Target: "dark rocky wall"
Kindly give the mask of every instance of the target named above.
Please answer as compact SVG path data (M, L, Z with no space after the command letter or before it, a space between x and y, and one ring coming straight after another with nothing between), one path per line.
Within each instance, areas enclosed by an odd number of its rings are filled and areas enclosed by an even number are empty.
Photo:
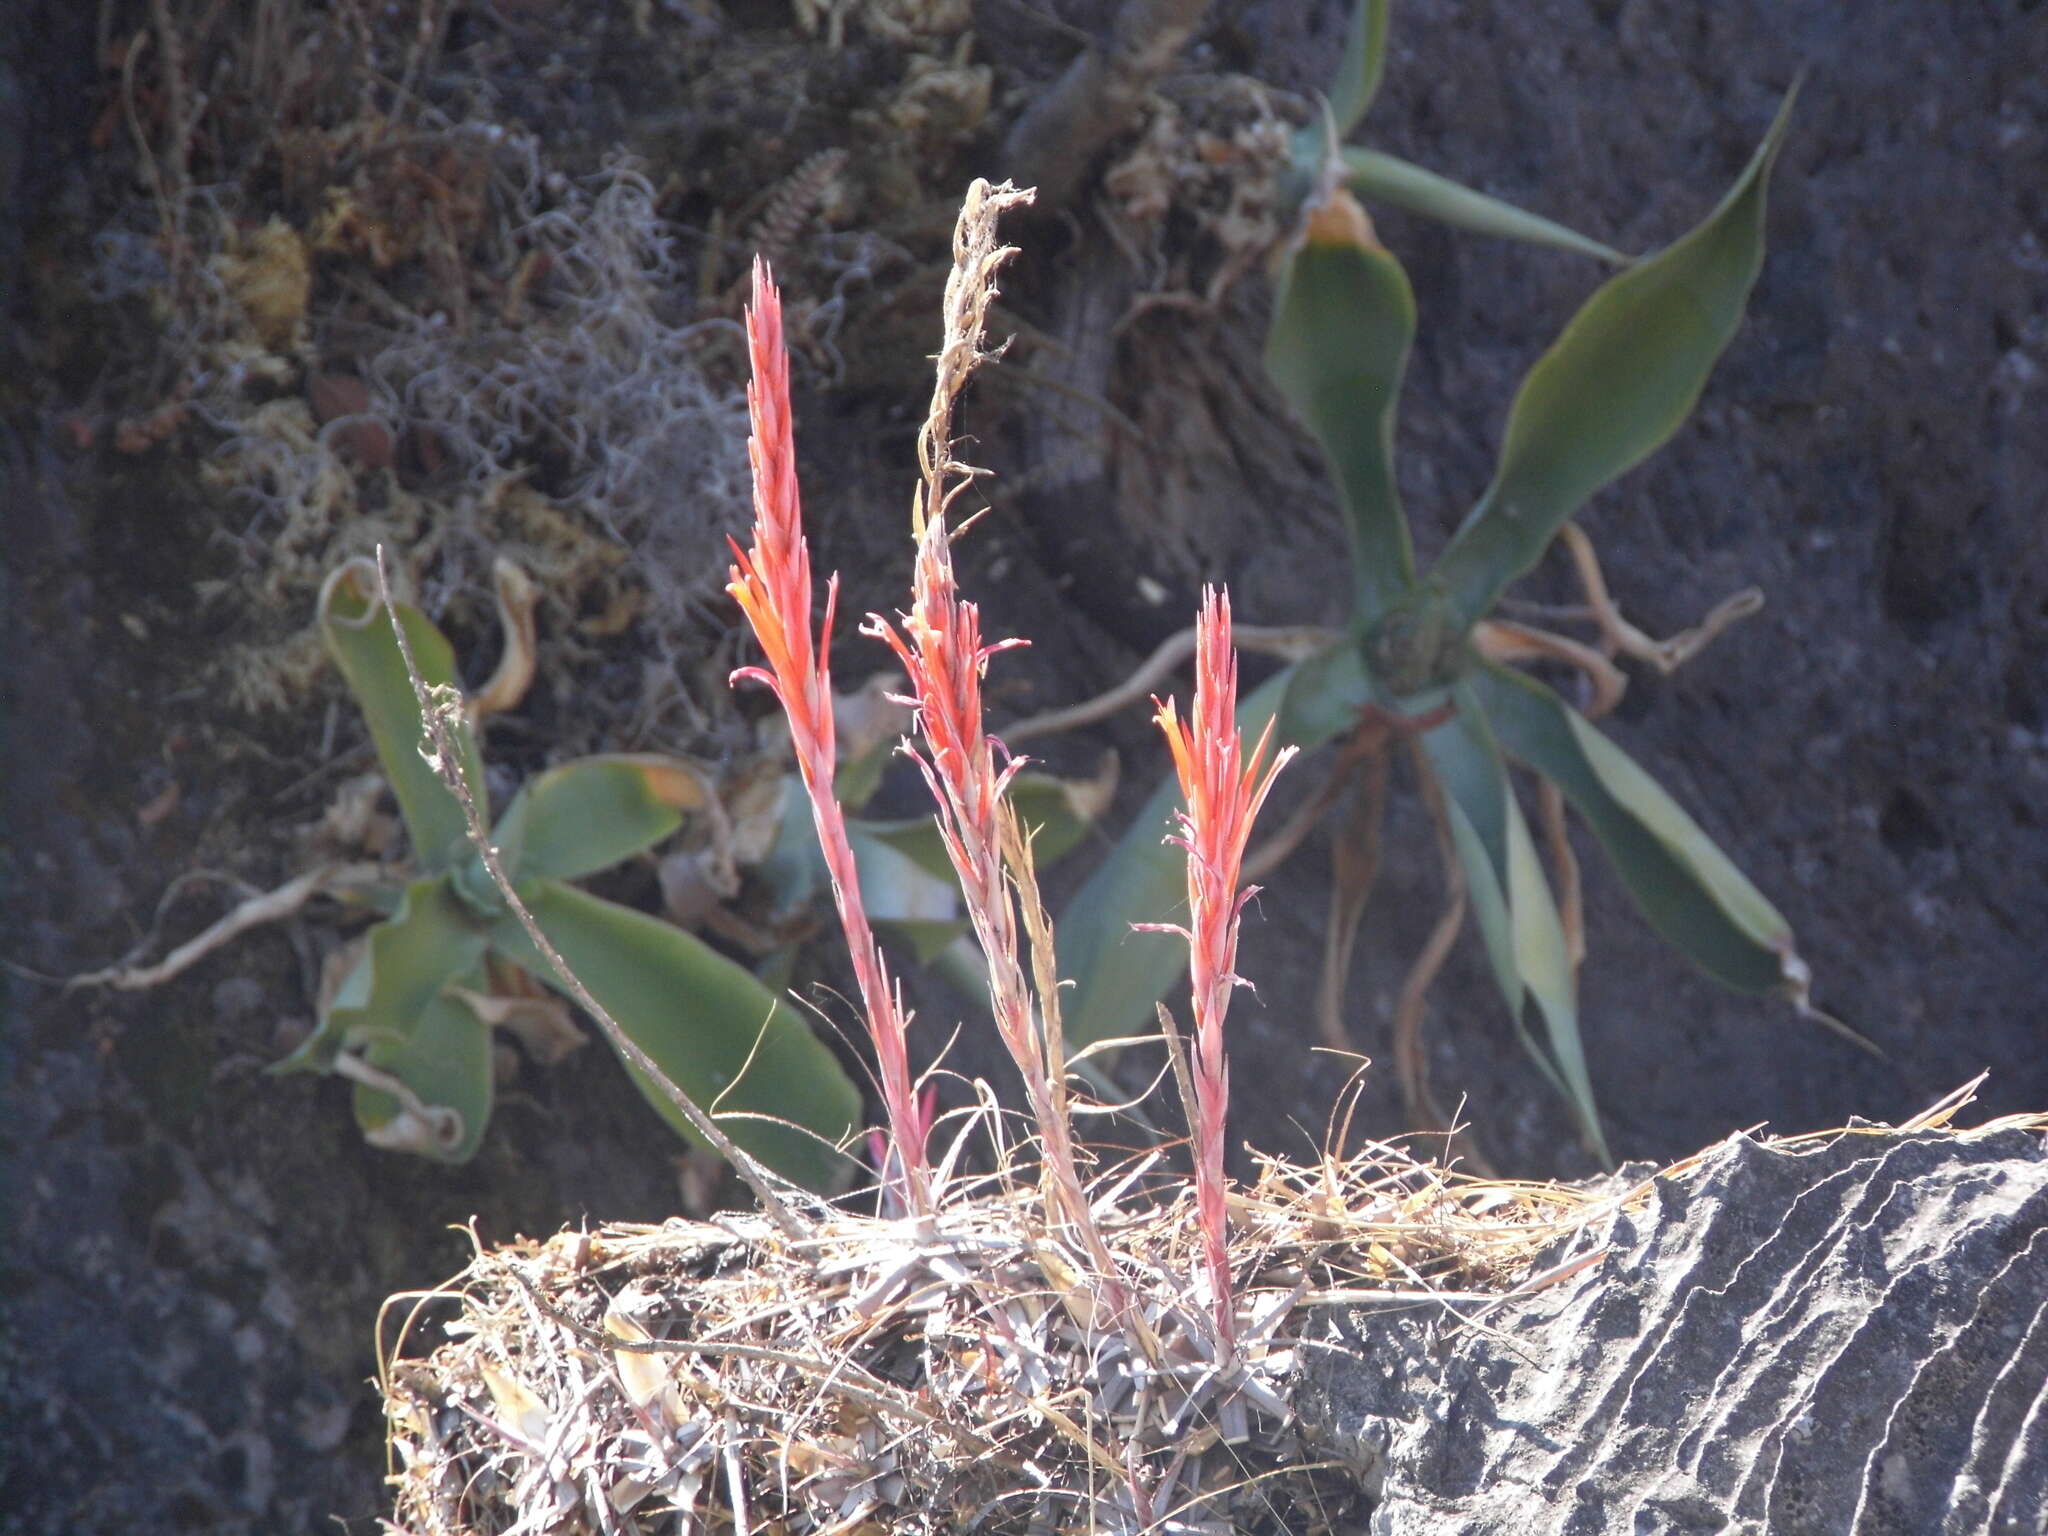
M1760 585L1769 605L1668 681L1638 670L1612 730L1782 907L1816 976L1815 999L1886 1053L1882 1063L1774 1005L1725 993L1688 970L1633 914L1587 842L1591 954L1584 976L1587 1049L1617 1155L1670 1155L1765 1118L1785 1131L1903 1113L1985 1068L1993 1107L2039 1104L2048 1080L2048 884L2048 522L2040 489L2048 462L2048 18L2020 6L1558 4L1397 6L1388 79L1361 138L1632 250L1656 248L1700 216L1742 165L1784 88L1807 71L1794 128L1772 186L1768 260L1745 326L1674 444L1592 502L1584 516L1624 610L1653 634L1679 630L1742 585ZM1484 485L1515 383L1600 277L1587 262L1463 236L1388 210L1379 226L1414 278L1422 320L1398 434L1404 490L1426 557ZM1342 601L1328 501L1231 435L1266 403L1205 399L1206 483L1173 506L1126 495L1130 473L1060 487L1034 505L1041 522L1091 530L1076 584L1100 627L1143 645L1173 620L1145 612L1110 552L1154 545L1162 521L1198 551L1179 577L1230 576L1242 621L1334 618ZM1441 1099L1469 1093L1469 1113L1511 1166L1551 1166L1569 1132L1519 1057L1469 937L1432 1007L1433 1070ZM1397 810L1380 889L1365 921L1350 1002L1357 1044L1384 1059L1391 1000L1440 900L1426 826ZM1247 1037L1298 1035L1309 1009L1322 901L1314 846L1274 877L1247 927L1243 968L1263 993L1235 1015ZM1189 366L1190 353L1226 353L1239 333L1163 315L1133 328L1104 371L1104 393L1130 407L1190 376L1213 386L1224 369ZM1330 55L1333 8L1251 7L1238 11L1240 33L1265 40L1268 77L1302 87ZM1322 1060L1280 1057L1268 1084L1312 1128L1338 1070ZM1565 573L1546 567L1528 590L1567 601ZM1075 315L1101 287L1065 274ZM1118 737L1133 757L1145 748L1137 723Z
M1593 867L1585 1014L1594 1075L1620 1155L1673 1156L1764 1118L1782 1131L1910 1111L1984 1067L1993 1110L2048 1102L2041 953L2048 947L2048 552L2043 368L2048 368L2048 11L2007 3L1465 5L1406 0L1371 141L1634 249L1682 230L1733 175L1795 72L1811 71L1773 193L1770 260L1747 325L1680 441L1588 511L1619 598L1647 629L1679 628L1737 586L1761 584L1771 605L1669 683L1638 676L1616 730L1794 920L1823 1004L1889 1053L1881 1066L1781 1009L1717 992L1660 947ZM91 38L74 5L6 7L0 121L8 355L59 356L61 371L0 384L6 745L5 929L8 1096L0 1530L324 1529L332 1513L368 1530L381 1499L368 1340L379 1300L453 1271L465 1242L445 1227L480 1212L487 1237L671 1210L670 1143L593 1051L504 1116L476 1166L451 1175L362 1148L336 1084L262 1079L277 1018L309 1008L304 971L285 937L257 941L153 997L62 997L34 977L100 965L135 938L170 880L207 857L260 885L282 873L274 841L237 854L236 827L305 815L291 793L318 722L224 730L235 752L188 769L185 809L154 832L133 820L164 775L163 707L217 637L185 595L208 561L206 507L168 502L153 468L64 452L59 423L94 380L75 347L17 345L53 319L21 307L22 263L65 259L48 226L80 215ZM1242 359L1258 335L1257 285L1179 333L1152 317L1100 357L1104 394L1174 417L1174 380L1202 382L1208 456L1187 507L1124 505L1113 481L1028 499L984 548L1016 557L989 597L991 631L1036 634L1039 702L1065 702L1113 681L1158 620L1116 606L1142 570L1185 592L1201 574L1231 577L1246 622L1332 618L1335 515ZM1513 383L1598 277L1574 260L1463 238L1389 213L1381 229L1414 274L1424 318L1400 433L1405 487L1431 549L1483 483ZM1262 1000L1238 1005L1239 1131L1274 1149L1305 1151L1342 1073L1305 1049L1324 893L1313 842L1255 908L1241 959ZM1557 1106L1520 1058L1470 952L1438 992L1432 1063L1441 1096L1463 1093L1493 1155L1528 1172L1583 1168ZM852 568L899 537L908 430L923 397L851 390L803 406L827 558ZM1425 825L1399 810L1350 996L1360 1045L1383 1057L1386 1010L1438 900ZM1329 67L1340 6L1220 5L1190 61L1306 89ZM1057 283L1028 263L1018 268L1017 306L1055 331L1132 280L1106 263ZM1068 44L991 2L982 29L1008 87L1050 79ZM1089 574L1098 597L1061 599L1056 514L1132 529ZM1136 719L1071 747L1081 759L1113 740L1136 766L1158 761ZM1384 1072L1369 1081L1365 1123L1397 1126ZM869 567L862 602L886 603L902 573ZM1147 547L1145 518L1170 518L1172 559ZM922 1012L937 1044L952 1005L931 997Z

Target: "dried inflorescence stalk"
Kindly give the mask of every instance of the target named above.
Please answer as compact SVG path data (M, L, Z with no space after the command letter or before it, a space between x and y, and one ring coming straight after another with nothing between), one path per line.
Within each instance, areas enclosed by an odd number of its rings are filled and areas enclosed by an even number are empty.
M960 598L952 563L947 507L974 472L954 458L950 419L958 395L981 358L986 311L996 295L995 274L1014 249L996 243L999 214L1032 194L976 180L969 190L957 223L934 391L918 446L923 477L912 507L917 544L911 605L896 627L872 614L863 630L889 644L906 671L923 749L906 740L904 749L919 763L938 808L939 827L989 970L991 1005L998 1031L1024 1079L1053 1200L1089 1251L1113 1311L1123 1311L1124 1289L1090 1212L1073 1145L1055 990L1042 990L1037 1007L1025 975L1014 890L1031 881L1027 839L1004 795L1020 763L984 728L981 685L989 657L1019 641L983 644L977 605ZM1049 924L1033 945L1050 947Z
M1185 804L1174 841L1187 851L1189 926L1155 925L1183 935L1190 948L1191 1003L1196 1035L1194 1157L1198 1214L1211 1278L1219 1337L1227 1348L1234 1340L1234 1313L1227 1241L1224 1178L1224 1141L1228 1091L1223 1032L1231 988L1244 983L1235 970L1239 914L1256 887L1239 888L1242 860L1252 825L1276 775L1296 751L1290 746L1266 763L1273 728L1270 720L1246 761L1236 720L1237 672L1228 595L1205 587L1197 628L1197 678L1191 722L1180 719L1171 698L1157 705L1156 718L1170 745Z
M835 786L836 748L828 651L837 597L837 575L828 580L822 631L814 646L811 629L812 585L808 547L802 529L779 294L765 263L757 259L753 272L754 302L745 312L753 376L747 393L753 430L748 446L754 481L755 522L750 550L731 542L736 561L727 588L745 613L767 658L768 667L745 667L732 674L764 682L777 694L788 720L798 768L807 791L876 1054L884 1107L911 1210L926 1213L933 1205L923 1122L908 1061L905 1016L867 919Z
M952 264L942 302L943 328L941 348L935 359L934 387L918 442L921 481L913 502L913 535L922 538L927 517L942 516L950 502L978 471L954 458L951 425L955 405L974 369L988 355L982 348L987 311L996 296L995 273L1016 249L998 244L995 231L1001 214L1013 207L1032 203L1036 193L1004 183L994 187L978 177L969 187L956 223Z

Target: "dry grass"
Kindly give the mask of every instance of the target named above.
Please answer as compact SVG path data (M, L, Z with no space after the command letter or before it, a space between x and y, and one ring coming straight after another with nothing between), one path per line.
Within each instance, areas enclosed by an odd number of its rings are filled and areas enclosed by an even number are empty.
M1712 1147L1628 1185L1566 1186L1468 1179L1380 1143L1308 1168L1272 1161L1231 1207L1240 1327L1236 1363L1218 1369L1212 1319L1179 1278L1198 1271L1191 1192L1153 1159L1098 1182L1095 1214L1156 1341L1149 1353L1096 1307L1033 1184L1000 1176L929 1221L887 1221L834 1212L794 1240L760 1217L605 1228L484 1250L445 1288L392 1299L379 1351L393 1462L397 1530L442 1536L708 1530L877 1536L883 1532L1318 1532L1360 1530L1370 1511L1349 1468L1314 1460L1289 1403L1298 1351L1317 1308L1416 1305L1456 1327L1483 1327L1503 1303L1579 1277L1608 1252L1573 1240L1710 1164ZM1967 1129L1954 1125L1982 1077L1895 1128L1870 1124L1767 1140L1790 1154L1836 1138L1945 1130L1966 1141L2014 1128L2048 1133L2048 1115L2009 1116ZM443 1339L422 1356L406 1354L433 1331ZM1580 1249L1534 1273L1541 1258Z
M1619 1195L1461 1180L1382 1145L1348 1162L1305 1168L1270 1163L1256 1187L1234 1199L1231 1254L1238 1277L1237 1354L1219 1366L1208 1299L1191 1288L1200 1243L1188 1187L1154 1160L1094 1187L1096 1219L1145 1327L1127 1330L1100 1305L1088 1254L1062 1245L1035 1180L996 1178L979 1198L955 1199L927 1222L831 1214L799 1241L758 1217L604 1228L486 1251L442 1291L394 1299L385 1386L400 1529L441 1533L735 1529L745 1531L1317 1531L1357 1520L1356 1491L1341 1470L1315 1464L1297 1439L1287 1398L1301 1324L1314 1307L1407 1297L1436 1308L1510 1291L1538 1253L1648 1190ZM404 1358L434 1321L446 1339L423 1358Z

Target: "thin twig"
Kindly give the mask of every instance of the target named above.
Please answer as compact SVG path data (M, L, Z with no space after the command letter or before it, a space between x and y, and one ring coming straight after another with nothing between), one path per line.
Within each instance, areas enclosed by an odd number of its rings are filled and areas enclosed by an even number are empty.
M422 755L462 808L469 837L493 883L527 935L580 1006L597 1023L615 1049L661 1090L686 1121L729 1162L755 1193L772 1220L790 1238L804 1238L811 1231L778 1188L778 1177L732 1140L688 1094L674 1082L590 992L540 926L506 874L465 775L449 723L450 712L461 710L459 700L437 699L419 669L404 625L398 622L390 590L382 543L375 552L379 600L390 620L421 715L427 746Z

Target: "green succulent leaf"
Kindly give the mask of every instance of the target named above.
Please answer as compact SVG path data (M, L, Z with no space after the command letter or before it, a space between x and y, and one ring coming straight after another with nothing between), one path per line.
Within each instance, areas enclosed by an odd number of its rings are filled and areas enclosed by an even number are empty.
M1763 259L1767 177L1786 134L1796 88L1790 92L1746 170L1717 208L1701 224L1668 248L1609 280L1591 297L1525 379L1513 404L1495 477L1431 573L1467 629L1485 615L1506 586L1537 563L1559 528L1591 495L1666 442L1691 412L1715 363L1734 335Z
M1342 150L1349 188L1366 201L1390 204L1431 219L1484 236L1514 240L1583 255L1614 265L1625 265L1630 259L1626 254L1556 222L1470 188L1390 154L1353 145Z
M1474 674L1469 686L1486 711L1505 751L1555 782L1598 839L1635 902L1658 933L1716 979L1739 991L1784 993L1803 1005L1810 973L1795 951L1790 925L1682 808L1640 767L1551 690L1516 671L1490 666Z
M1604 1162L1611 1162L1600 1126L1579 1030L1576 978L1557 905L1499 751L1469 689L1459 689L1459 713L1423 737L1423 750L1440 784L1475 917L1509 1015L1533 1058L1569 1104L1592 1151ZM1522 1013L1532 999L1544 1023L1548 1052L1527 1034Z
M880 740L850 758L842 756L835 777L835 794L843 808L851 814L865 807L880 787L886 770L899 751L898 740Z
M619 754L578 759L543 772L523 786L494 833L506 870L515 878L535 876L569 880L588 876L660 843L678 829L686 813L704 808L716 793L698 769L683 759L653 754Z
M1165 842L1180 795L1178 780L1170 773L1155 790L1107 857L1075 893L1054 923L1062 979L1073 983L1063 1007L1063 1030L1070 1052L1107 1038L1148 1032L1155 1027L1155 1004L1176 985L1187 983L1188 954L1185 943L1173 935L1131 931L1134 923L1185 922L1187 915L1187 876L1184 850ZM1285 668L1240 701L1236 721L1249 746L1278 713L1301 662ZM1292 744L1307 749L1337 733L1290 735L1284 719L1275 724L1273 750Z
M1339 139L1348 135L1363 118L1378 90L1384 74L1391 0L1359 0L1352 11L1342 55L1328 94L1330 109Z
M1512 1015L1519 1018L1524 1000L1523 972L1516 962L1513 929L1507 910L1510 881L1509 815L1513 800L1504 763L1483 718L1471 706L1469 694L1460 689L1457 714L1422 736L1420 745L1452 814L1462 856L1469 842L1472 856L1466 858L1468 891L1499 987Z
M1323 448L1347 512L1358 611L1368 620L1381 613L1414 582L1414 560L1393 471L1394 412L1416 321L1414 297L1400 263L1376 239L1369 220L1349 195L1337 189L1326 204L1310 213L1302 244L1292 255L1282 276L1266 350L1266 367L1293 409Z
M861 1097L834 1056L792 1006L773 995L747 970L671 924L552 880L527 880L518 889L540 926L589 990L670 1079L716 1117L732 1139L785 1177L821 1193L843 1188L855 1169L850 1159L834 1149L857 1126ZM560 984L515 919L508 916L494 924L491 941L500 954L556 986ZM679 1133L696 1140L695 1135L658 1087L627 1065L646 1098Z
M390 621L379 600L375 565L361 557L347 562L328 575L318 601L318 624L322 635L367 722L380 763L398 801L421 868L432 872L450 868L468 849L463 810L420 753L424 733L417 701ZM395 606L426 684L455 686L457 679L453 648L431 620L412 605L399 601ZM454 732L462 760L462 770L481 811L487 812L487 793L473 737L466 722L457 721Z
M799 915L827 888L828 876L814 826L811 806L800 778L792 772L783 778L774 840L764 857L752 866L750 874L768 894L770 920L780 925Z
M409 1106L392 1093L357 1081L354 1094L355 1113L367 1139L375 1145L457 1164L468 1160L479 1145L489 1119L493 1094L489 1029L446 993L451 986L484 987L480 966L488 943L445 873L406 886L391 918L371 929L359 961L343 980L313 1036L273 1071L334 1070L344 1049L403 1084L420 1102Z
M1033 860L1039 868L1050 868L1089 837L1112 799L1119 772L1116 756L1108 753L1094 778L1068 778L1028 768L1012 778L1007 797L1032 843Z
M1179 793L1178 780L1169 774L1147 800L1110 853L1075 893L1054 922L1062 980L1073 983L1063 1007L1063 1032L1070 1052L1099 1040L1141 1033L1153 1027L1154 1005L1188 973L1186 945L1171 934L1132 931L1134 923L1187 921L1185 855L1166 842Z
M371 1066L397 1079L418 1098L422 1113L385 1090L358 1081L354 1091L354 1113L366 1139L374 1145L452 1164L466 1163L477 1151L490 1117L494 1093L490 1028L458 999L436 993L411 1017L403 1034L381 1035L368 1043L362 1057ZM453 979L472 989L482 989L485 980L480 973Z
M453 890L449 875L437 875L407 885L393 916L370 930L361 960L347 976L313 1035L273 1069L280 1072L330 1069L338 1051L411 1038L420 1015L454 979L477 968L488 941Z
M368 997L373 973L366 948L337 987L325 1014L319 1018L313 1031L289 1053L266 1068L268 1074L280 1076L332 1070L335 1059L346 1043L343 1018L335 1016L344 1010L358 1010Z

